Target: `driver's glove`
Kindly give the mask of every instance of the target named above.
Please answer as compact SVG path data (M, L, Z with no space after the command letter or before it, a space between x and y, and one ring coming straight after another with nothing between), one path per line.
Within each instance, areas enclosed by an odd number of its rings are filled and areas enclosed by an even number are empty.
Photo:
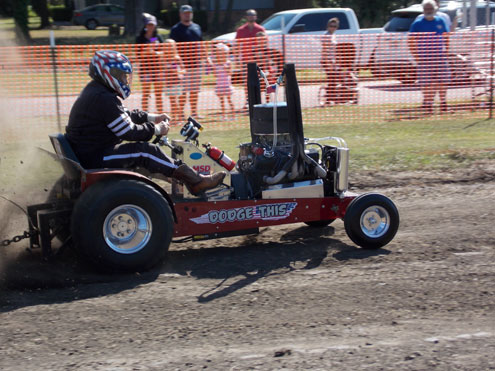
M163 136L168 134L169 130L169 122L167 121L163 121L155 125L155 135L159 136Z

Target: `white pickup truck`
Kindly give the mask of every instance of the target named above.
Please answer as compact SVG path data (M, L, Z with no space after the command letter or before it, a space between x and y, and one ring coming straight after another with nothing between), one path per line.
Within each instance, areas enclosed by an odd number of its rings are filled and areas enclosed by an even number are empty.
M416 79L416 62L410 52L408 44L408 31L418 15L424 13L421 4L415 4L408 7L392 11L390 19L384 26L384 33L379 36L376 41L376 50L373 54L372 72L374 77L382 77L396 79L403 83L414 83ZM489 7L489 21L492 28L495 23L495 3L480 2L476 3L476 33L471 33L461 21L458 28L449 35L449 52L454 55L462 55L462 58L468 57L473 60L480 60L485 59L491 30L485 27L487 7ZM464 2L458 1L451 1L447 2L441 2L439 10L447 14L451 20L462 14ZM470 8L466 8L466 20L470 20ZM454 58L450 63L462 64ZM470 2L466 2L468 7ZM459 17L460 22L463 17Z
M339 19L340 25L336 33L338 42L351 42L356 46L357 52L356 65L363 67L368 66L371 55L375 47L376 38L379 33L383 32L383 28L365 29L360 29L358 20L353 10L349 8L311 8L282 11L274 14L261 23L270 37L270 46L285 53L285 62L294 63L300 68L318 68L320 63L321 43L321 36L316 36L325 34L328 20L335 17ZM214 41L225 41L233 44L236 33L233 32L216 37Z

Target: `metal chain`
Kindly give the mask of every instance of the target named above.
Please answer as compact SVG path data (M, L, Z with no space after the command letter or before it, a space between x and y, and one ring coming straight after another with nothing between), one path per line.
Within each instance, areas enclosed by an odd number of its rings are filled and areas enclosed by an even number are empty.
M36 235L38 233L37 231L31 232L27 231L23 231L25 232L21 235L14 236L12 239L6 239L2 241L0 245L3 247L7 247L8 246L12 243L16 243L19 242L24 239L29 238Z

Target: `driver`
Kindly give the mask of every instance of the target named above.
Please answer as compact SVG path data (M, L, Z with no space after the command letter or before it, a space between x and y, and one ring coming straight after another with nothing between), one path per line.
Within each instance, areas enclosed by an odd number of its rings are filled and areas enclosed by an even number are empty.
M129 168L142 167L153 173L160 173L183 182L192 194L197 195L220 184L226 175L225 171L206 176L196 173L193 169L177 160L171 159L156 145L147 142L155 135L167 135L169 128L168 120L171 118L165 113L153 114L138 110L128 111L118 97L125 99L130 95L133 69L129 59L120 52L108 50L100 50L95 52L89 66L89 75L92 79L83 90L72 107L66 129L66 136L81 164L85 168Z

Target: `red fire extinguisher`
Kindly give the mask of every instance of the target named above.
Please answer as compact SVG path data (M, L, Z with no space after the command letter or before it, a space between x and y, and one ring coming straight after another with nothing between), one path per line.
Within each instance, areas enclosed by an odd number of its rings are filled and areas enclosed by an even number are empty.
M230 171L235 168L236 162L231 159L222 151L216 147L212 146L210 144L206 145L203 146L205 146L207 155L211 158L216 161L225 168Z

